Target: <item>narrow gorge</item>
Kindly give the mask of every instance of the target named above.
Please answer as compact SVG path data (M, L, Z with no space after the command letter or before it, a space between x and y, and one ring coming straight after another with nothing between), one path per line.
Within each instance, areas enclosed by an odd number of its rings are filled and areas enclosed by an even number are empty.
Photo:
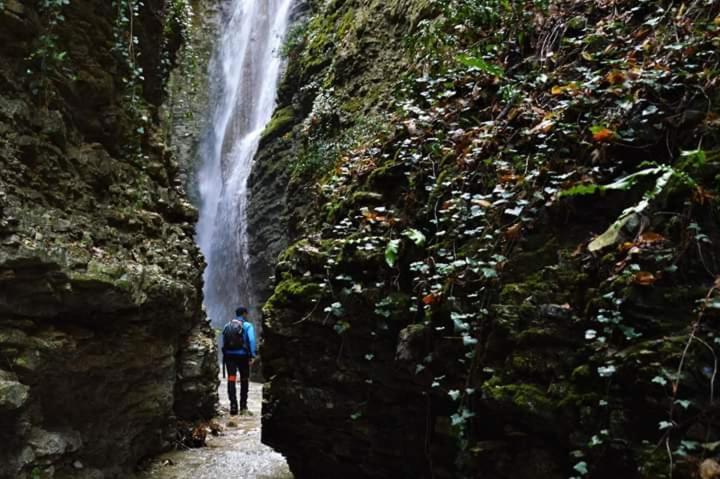
M709 0L0 0L0 478L285 479L365 478L720 479L720 422L717 387L720 307L720 3ZM251 386L251 416L230 417L218 352L221 329L240 305L248 306L260 345Z

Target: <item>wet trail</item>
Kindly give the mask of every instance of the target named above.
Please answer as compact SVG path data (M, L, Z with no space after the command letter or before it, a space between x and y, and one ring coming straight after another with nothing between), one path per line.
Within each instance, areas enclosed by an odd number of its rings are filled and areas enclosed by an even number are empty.
M262 383L250 383L249 408L255 415L250 417L238 416L230 417L227 408L228 403L225 382L220 387L221 409L223 414L215 420L224 428L221 435L216 437L208 435L208 447L178 451L173 451L162 455L155 460L145 473L138 475L138 479L293 479L283 456L261 443L261 421Z

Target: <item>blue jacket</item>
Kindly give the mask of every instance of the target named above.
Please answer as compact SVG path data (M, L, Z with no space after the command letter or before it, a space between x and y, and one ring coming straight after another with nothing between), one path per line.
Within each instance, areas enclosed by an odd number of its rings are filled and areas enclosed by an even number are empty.
M242 321L243 325L243 331L245 335L244 347L241 349L225 349L224 340L224 331L228 328L230 323L226 325L223 331L223 344L222 348L223 354L233 356L244 356L255 357L256 353L256 340L253 326L249 321L241 317L235 318Z

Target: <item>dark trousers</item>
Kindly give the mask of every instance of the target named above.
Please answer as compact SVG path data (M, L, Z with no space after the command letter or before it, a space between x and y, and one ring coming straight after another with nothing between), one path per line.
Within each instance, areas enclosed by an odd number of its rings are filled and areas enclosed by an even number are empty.
M240 386L240 409L243 410L247 409L247 403L249 384L250 357L244 356L234 356L226 355L225 360L228 377L228 393L231 411L236 411L238 406L236 388L236 384L239 374Z

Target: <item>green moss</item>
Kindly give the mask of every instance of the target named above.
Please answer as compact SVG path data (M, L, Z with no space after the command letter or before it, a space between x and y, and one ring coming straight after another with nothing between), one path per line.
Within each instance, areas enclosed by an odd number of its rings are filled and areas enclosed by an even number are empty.
M280 135L287 131L294 123L295 115L294 110L292 106L288 106L274 112L273 116L266 126L261 135L261 142L267 141Z
M354 206L369 206L382 205L384 201L384 197L380 193L369 191L359 191L352 194L351 205Z
M348 10L338 23L337 33L340 38L344 38L350 31L354 26L355 16L355 12Z
M88 263L86 271L74 272L70 273L70 279L75 287L96 289L103 289L116 288L128 290L132 285L124 278L125 270L119 265L102 263L96 260L92 260Z
M360 96L356 96L349 99L342 104L341 107L343 110L350 114L354 114L362 111L365 106L366 102L364 98Z
M558 338L558 333L556 330L533 327L525 330L520 333L517 338L518 344L523 345L534 346L536 347L545 344L557 344L558 339L562 340L562 338Z
M560 368L559 362L554 355L550 354L546 351L542 350L522 350L514 352L508 362L509 367L512 368L513 373L517 373L525 375L531 375L546 374Z
M572 379L577 381L578 380L586 379L592 377L592 373L589 364L584 364L579 366L574 369L571 375Z
M301 58L302 70L308 71L312 71L316 70L327 62L335 41L337 33L337 28L336 21L339 14L317 14L310 19L307 25L307 31L305 37L305 47Z
M541 288L543 287L543 283L529 278L527 282L521 283L512 283L504 285L500 294L500 303L516 304L520 304L530 297Z
M545 415L555 410L555 405L545 392L541 390L538 386L530 384L514 384L504 385L492 384L494 381L489 381L482 387L487 396L497 401L504 402L509 402L521 409L533 414L538 414Z
M322 296L322 291L319 285L314 283L309 283L293 277L287 273L283 273L283 279L276 287L273 294L266 304L268 310L279 307L285 307L291 305L295 306L299 304L304 304L311 303L313 299L318 301Z

